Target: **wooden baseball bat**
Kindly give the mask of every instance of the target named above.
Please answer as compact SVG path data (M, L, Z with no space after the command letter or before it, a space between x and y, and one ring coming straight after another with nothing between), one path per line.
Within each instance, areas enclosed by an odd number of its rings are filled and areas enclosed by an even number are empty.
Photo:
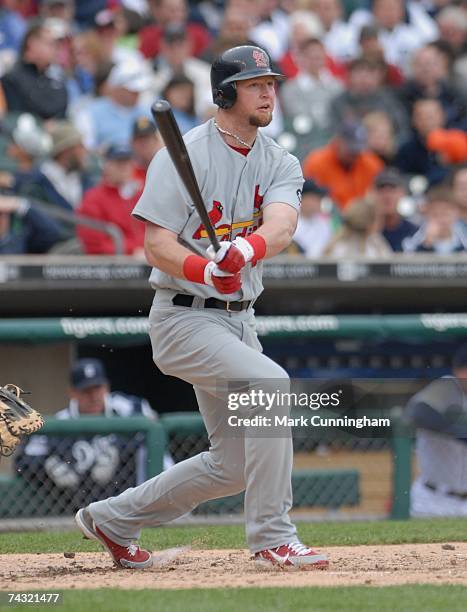
M191 161L183 139L169 103L165 100L158 100L151 106L151 112L161 134L172 161L176 168L177 172L189 194L205 228L213 248L217 251L220 249L220 245L209 217L196 179Z

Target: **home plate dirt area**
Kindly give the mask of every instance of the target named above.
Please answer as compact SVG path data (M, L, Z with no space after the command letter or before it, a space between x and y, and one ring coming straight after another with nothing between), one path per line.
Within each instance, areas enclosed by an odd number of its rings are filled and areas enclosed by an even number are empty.
M154 552L155 563L152 568L144 570L125 570L116 568L107 553L73 553L68 551L58 554L0 554L0 591L11 590L42 590L110 588L159 588L168 589L244 587L277 587L367 585L380 586L412 583L455 584L467 585L467 543L449 543L326 547L323 551L329 555L331 565L328 570L305 571L269 569L259 569L251 559L250 552L243 550L198 550L187 547Z

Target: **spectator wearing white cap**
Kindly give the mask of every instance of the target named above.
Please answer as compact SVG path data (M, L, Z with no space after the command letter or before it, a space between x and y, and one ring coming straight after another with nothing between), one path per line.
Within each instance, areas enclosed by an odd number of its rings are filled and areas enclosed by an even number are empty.
M140 95L149 88L150 82L146 74L142 70L138 63L126 62L113 67L107 79L107 95L91 101L83 110L78 112L75 118L75 124L83 134L85 145L91 149L101 149L111 144L124 145L130 145L133 124L137 118L148 113L145 107L139 103Z
M93 182L92 176L87 170L87 151L83 145L81 133L69 121L58 121L50 129L52 144L50 152L50 157L45 160L23 180L21 193L28 196L72 212L80 204L84 192L92 186Z
M0 171L0 187L6 189L15 194L21 194L24 182L28 182L32 173L36 168L41 159L50 153L52 143L50 135L40 126L31 114L24 113L18 116L16 124L10 134L10 140L6 149L6 157L2 162L2 171Z
M36 160L50 153L52 143L50 135L39 125L31 114L23 113L18 118L15 126L11 134L11 140L7 147L7 153L9 160L14 162L16 170L20 173L27 173L31 171L35 164Z

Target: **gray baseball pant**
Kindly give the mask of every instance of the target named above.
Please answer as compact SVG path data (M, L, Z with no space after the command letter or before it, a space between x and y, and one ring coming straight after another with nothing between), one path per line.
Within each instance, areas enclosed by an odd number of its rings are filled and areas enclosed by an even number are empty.
M288 515L292 502L291 476L293 460L292 438L289 434L272 438L252 435L236 436L226 434L225 422L229 415L224 386L218 382L236 379L254 381L266 392L288 392L290 382L287 373L263 353L256 334L252 309L230 314L225 311L193 307L172 306L173 291L157 290L149 319L154 361L162 372L183 379L193 385L210 441L210 449L173 466L166 471L136 487L130 488L118 496L90 504L89 510L97 526L116 542L124 546L139 538L142 528L168 522L189 512L204 501L235 494L245 490L245 520L248 546L253 553L297 540L296 530Z

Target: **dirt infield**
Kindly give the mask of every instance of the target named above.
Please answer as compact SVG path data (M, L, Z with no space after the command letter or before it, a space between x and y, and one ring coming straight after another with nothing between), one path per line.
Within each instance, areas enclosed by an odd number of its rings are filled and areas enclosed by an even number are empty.
M326 549L332 565L328 571L299 571L261 570L256 567L248 552L243 550L211 550L173 549L155 554L155 564L152 568L142 571L121 570L113 566L109 557L104 553L69 553L65 550L63 554L6 554L0 556L0 591L13 590L59 590L73 588L87 589L116 587L132 589L145 588L168 588L166 589L265 586L273 587L363 585L377 586L409 583L460 584L467 585L467 543L447 543L443 544L418 544L340 547L330 547Z

